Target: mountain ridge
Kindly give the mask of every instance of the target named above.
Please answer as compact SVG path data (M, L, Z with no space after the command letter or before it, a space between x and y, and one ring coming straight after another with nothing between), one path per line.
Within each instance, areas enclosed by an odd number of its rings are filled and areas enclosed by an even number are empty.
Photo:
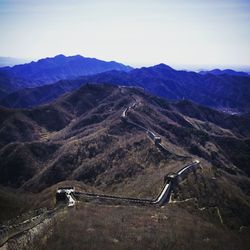
M218 69L215 69L211 70L207 70L207 71L205 70L199 71L199 74L204 74L202 75L206 74L221 75L225 75L242 76L250 76L249 73L242 71L237 71L230 69L223 69L225 70Z

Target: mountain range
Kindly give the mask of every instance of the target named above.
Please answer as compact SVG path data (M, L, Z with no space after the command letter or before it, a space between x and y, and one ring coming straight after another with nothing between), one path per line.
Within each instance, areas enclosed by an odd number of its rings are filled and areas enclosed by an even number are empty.
M164 64L160 64L152 67L145 67L138 69L131 69L128 71L121 71L114 70L92 75L82 76L72 80L68 79L59 81L55 83L32 88L23 88L7 95L0 100L0 105L7 107L22 108L31 107L46 103L53 100L62 94L73 90L86 83L94 83L99 84L101 83L140 87L149 93L171 100L190 100L199 104L228 112L235 113L243 112L247 113L250 109L250 77L226 74L219 75L209 74L199 74L194 72L178 71Z

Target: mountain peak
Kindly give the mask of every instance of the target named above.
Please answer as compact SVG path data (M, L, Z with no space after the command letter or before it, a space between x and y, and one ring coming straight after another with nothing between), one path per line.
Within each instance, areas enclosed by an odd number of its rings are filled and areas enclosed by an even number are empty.
M128 71L132 69L130 66L127 66L117 62L109 62L93 58L84 57L80 55L68 56L62 55L64 54L60 54L53 57L49 57L41 59L35 62L28 63L23 65L17 65L11 68L6 68L2 69L2 73L6 72L10 78L17 78L19 79L14 90L26 87L34 87L52 83L60 80L67 79L71 79L82 76L91 75L108 71L113 70L124 71Z
M167 65L163 63L162 63L152 66L152 68L164 70L169 70L174 71L174 69Z
M62 54L59 54L54 57L55 58L66 58L66 56Z
M56 59L62 59L66 58L66 56L62 54L58 54L60 55L57 55L53 58Z

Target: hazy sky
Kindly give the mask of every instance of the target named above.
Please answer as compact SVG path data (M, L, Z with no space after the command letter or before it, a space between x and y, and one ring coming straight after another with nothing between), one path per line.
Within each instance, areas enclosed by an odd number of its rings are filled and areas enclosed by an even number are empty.
M106 60L115 60L135 66L156 64L162 62L171 65L199 65L228 66L232 65L243 66L250 66L250 0L208 0L111 0L0 0L0 56L6 56L37 59L58 54L72 55L79 54L90 57L95 57Z

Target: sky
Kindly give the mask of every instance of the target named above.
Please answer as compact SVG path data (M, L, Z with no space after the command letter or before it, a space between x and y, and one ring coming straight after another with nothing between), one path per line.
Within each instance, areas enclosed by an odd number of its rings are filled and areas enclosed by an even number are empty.
M113 60L137 67L153 65L163 63L181 68L212 68L216 67L225 68L250 68L250 0L128 0L28 0L0 0L0 56L36 59L54 56L58 54L73 55L80 54L87 57L94 57L108 61Z

